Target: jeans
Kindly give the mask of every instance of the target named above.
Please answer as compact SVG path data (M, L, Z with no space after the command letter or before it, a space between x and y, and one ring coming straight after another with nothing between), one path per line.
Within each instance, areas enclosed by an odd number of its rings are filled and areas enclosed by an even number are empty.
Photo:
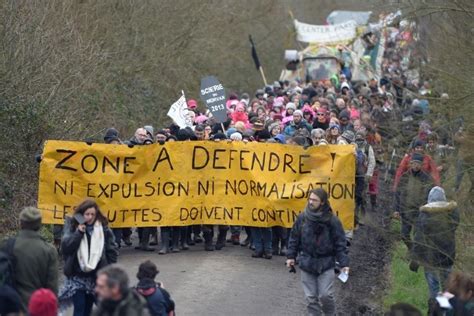
M437 294L443 289L446 281L452 269L452 266L448 268L441 268L425 267L424 272L425 270L425 277L428 285L430 298L436 298Z
M301 282L306 298L308 315L336 315L336 308L334 296L334 290L333 285L335 277L334 269L329 269L319 275L312 274L301 270Z
M252 237L256 252L264 252L264 251L269 254L273 253L272 252L272 232L271 228L252 227Z
M78 291L73 295L72 299L74 308L73 315L74 316L88 316L90 315L92 310L93 304L95 300L93 295L89 294L84 291Z

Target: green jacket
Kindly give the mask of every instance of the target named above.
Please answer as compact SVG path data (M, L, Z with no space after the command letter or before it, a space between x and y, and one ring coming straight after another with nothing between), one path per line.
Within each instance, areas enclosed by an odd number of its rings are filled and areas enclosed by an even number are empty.
M26 312L29 299L34 291L41 288L46 288L51 289L56 295L58 290L58 259L57 252L54 247L42 238L38 232L29 230L22 230L17 234L13 251L14 259L15 287L21 299L22 309Z
M134 290L130 289L123 299L114 306L112 310L105 306L104 302L100 302L97 309L94 310L92 314L94 316L150 316L147 308L147 304L144 298L138 293Z

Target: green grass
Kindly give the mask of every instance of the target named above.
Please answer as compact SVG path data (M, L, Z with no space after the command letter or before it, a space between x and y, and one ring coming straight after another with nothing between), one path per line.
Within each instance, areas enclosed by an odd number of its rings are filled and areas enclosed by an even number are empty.
M392 254L392 260L389 273L389 287L384 302L384 307L387 311L391 305L400 302L408 303L416 307L421 310L423 314L427 314L428 288L424 276L423 269L421 266L417 273L416 273L409 270L409 260L407 254L407 247L401 242L396 242Z

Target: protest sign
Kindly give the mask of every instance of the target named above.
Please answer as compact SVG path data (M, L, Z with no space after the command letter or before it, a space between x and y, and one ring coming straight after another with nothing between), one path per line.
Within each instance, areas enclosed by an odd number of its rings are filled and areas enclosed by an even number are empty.
M342 43L349 41L356 37L356 31L357 23L353 20L338 24L332 25L313 25L300 22L296 20L294 22L297 35L297 40L302 42L313 43L327 44Z
M208 76L201 79L200 94L202 99L205 103L210 112L211 112L217 123L224 123L227 119L227 110L225 104L226 103L225 90L221 83L220 83L216 77L212 76Z
M181 97L174 103L171 106L167 114L180 128L184 128L188 126L192 126L193 123L191 118L188 115L188 109L185 97L183 92Z
M90 145L82 142L48 141L45 146L40 171L38 207L43 212L43 223L62 224L65 216L72 214L73 208L86 198L95 199L113 227L181 226L186 225L213 224L266 227L275 226L291 227L296 217L306 207L308 190L322 188L329 192L331 206L347 230L352 228L354 220L355 169L354 150L352 146L327 146L304 148L297 146L285 146L277 144L232 142L176 142L130 147L122 145L94 144Z

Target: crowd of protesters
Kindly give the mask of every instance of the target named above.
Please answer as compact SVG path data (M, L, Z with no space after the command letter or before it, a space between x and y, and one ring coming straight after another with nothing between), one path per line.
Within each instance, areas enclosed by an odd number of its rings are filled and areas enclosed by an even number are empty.
M455 253L455 231L460 220L456 202L448 201L444 188L450 159L457 159L454 190L459 190L464 173L469 172L473 181L472 162L463 154L466 135L461 119L453 126L446 125L441 119L430 115L430 107L443 106L449 101L448 95L437 96L428 82L410 78L405 74L409 66L405 57L411 50L402 31L388 37L382 65L382 77L364 82L352 82L350 69L343 65L341 73L328 80L304 83L296 81L278 81L252 93L230 93L226 105L228 120L222 124L217 123L209 112L192 99L187 101L192 126L181 128L174 124L157 129L150 125L139 127L130 139L125 140L114 127L106 130L104 143L138 146L175 141L217 141L277 143L283 146L304 146L353 145L355 158L355 202L356 226L363 223L367 212L384 212L383 217L387 219L386 207L379 208L379 185L388 175L393 179L391 188L394 196L394 218L401 218L401 235L410 252L412 271L423 265L430 292L430 310L436 310L436 297L440 291L449 291L453 308L466 309L473 300L473 279L465 275L451 274ZM40 238L41 215L35 208L27 208L20 214L21 230L12 248L15 260L14 294L5 286L0 289L14 301L17 293L20 310L25 312L29 307L31 315L54 315L45 313L35 314L34 307L40 296L50 303L51 310L57 309L56 293L61 307L74 305L74 315L90 315L97 297L101 300L95 311L97 315L144 315L146 308L154 315L167 315L175 309L169 294L154 280L159 270L152 262L144 262L139 268L137 288L130 289L127 274L117 265L119 247L132 245L132 228L108 229L107 221L94 201L86 200L76 207L74 216L67 221L62 232L56 230L56 243L63 257L65 280L58 293L58 259L55 249ZM162 255L184 251L202 242L206 251L220 250L229 243L253 249L252 257L270 259L275 255L287 256L289 268L298 262L304 273L303 283L310 313L322 310L332 315L335 311L328 271L334 269L336 259L348 274L347 239L353 238L351 232L342 233L342 227L332 212L325 191L311 194L308 206L290 231L282 227L263 228L253 227L198 225L182 227L138 228L138 251L154 251L156 244L160 246L158 253ZM339 233L327 239L329 257L322 258L326 253L314 248L310 235L328 234L327 222ZM320 282L327 287L324 291L313 286ZM440 227L444 227L442 236L438 235Z

